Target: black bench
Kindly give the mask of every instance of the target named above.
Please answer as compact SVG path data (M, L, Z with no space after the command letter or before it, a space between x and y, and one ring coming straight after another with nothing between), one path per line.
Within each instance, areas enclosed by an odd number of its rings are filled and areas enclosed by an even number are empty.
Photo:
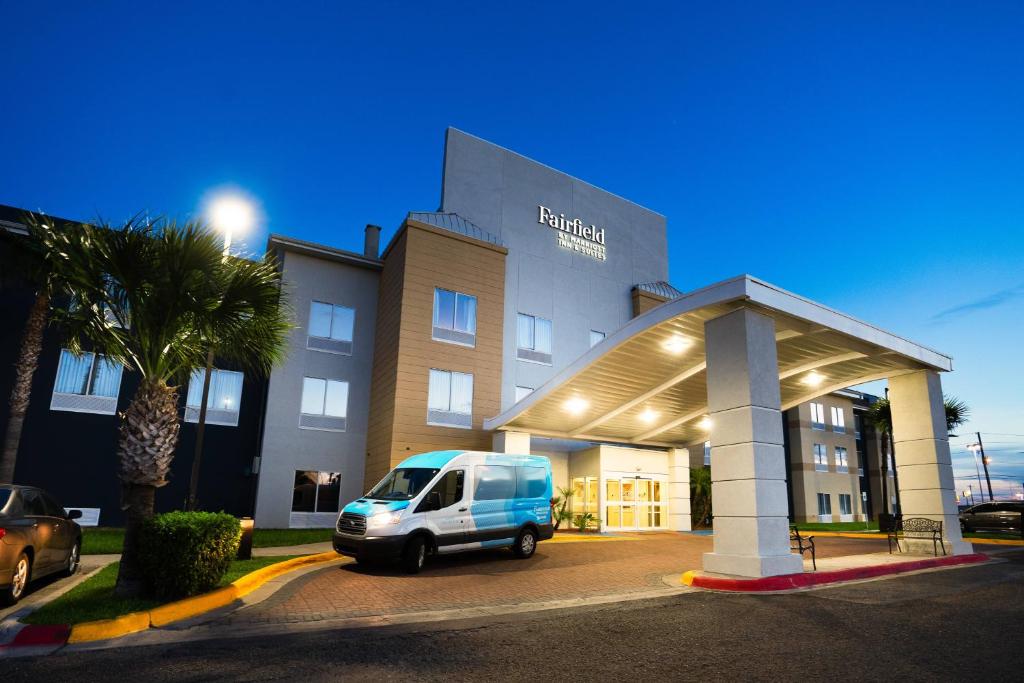
M931 539L933 543L933 554L938 556L938 549L942 548L942 554L946 555L944 544L942 540L942 522L926 518L907 518L898 520L894 528L888 532L887 539L890 555L894 542L899 551L904 552L899 542L909 537L917 539Z
M799 552L802 557L805 552L810 551L812 558L812 567L816 572L816 561L814 540L814 536L802 536L796 525L790 525L790 532L791 550Z

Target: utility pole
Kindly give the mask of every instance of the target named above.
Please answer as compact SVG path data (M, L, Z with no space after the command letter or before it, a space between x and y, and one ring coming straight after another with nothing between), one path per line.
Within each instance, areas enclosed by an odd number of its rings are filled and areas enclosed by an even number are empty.
M984 448L980 432L976 432L982 463L984 469L990 502L994 500L993 492L990 477L988 466L988 461L985 455Z

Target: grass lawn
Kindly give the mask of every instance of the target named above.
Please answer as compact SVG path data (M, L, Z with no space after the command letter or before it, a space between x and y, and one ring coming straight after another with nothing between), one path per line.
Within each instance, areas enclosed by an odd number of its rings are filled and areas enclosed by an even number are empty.
M25 617L23 621L30 624L72 624L116 617L132 612L145 610L161 605L164 601L147 598L125 599L115 598L113 594L119 565L114 562L60 597ZM263 567L288 559L295 556L273 556L234 561L219 585L224 586L245 575Z
M254 529L253 547L278 547L331 541L333 532L332 528L324 529ZM122 550L124 530L120 528L99 527L84 527L82 555L109 554L119 554Z
M797 523L796 526L801 531L821 531L844 532L863 532L867 531L874 532L878 532L878 525L877 521L871 521L866 524L862 522L817 523Z

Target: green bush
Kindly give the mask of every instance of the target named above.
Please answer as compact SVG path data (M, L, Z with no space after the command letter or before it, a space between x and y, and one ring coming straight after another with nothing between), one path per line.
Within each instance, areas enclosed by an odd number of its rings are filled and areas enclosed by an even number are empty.
M140 539L140 557L143 570L153 594L160 599L171 600L198 594L212 589L217 586L237 554L241 532L239 519L225 513L187 512L178 511L155 516L144 524Z

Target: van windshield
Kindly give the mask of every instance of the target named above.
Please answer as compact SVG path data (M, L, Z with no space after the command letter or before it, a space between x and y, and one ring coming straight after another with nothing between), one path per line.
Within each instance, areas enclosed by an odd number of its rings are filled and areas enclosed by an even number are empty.
M415 497L436 475L439 471L438 469L418 468L399 468L391 471L365 498L384 500L409 500Z

